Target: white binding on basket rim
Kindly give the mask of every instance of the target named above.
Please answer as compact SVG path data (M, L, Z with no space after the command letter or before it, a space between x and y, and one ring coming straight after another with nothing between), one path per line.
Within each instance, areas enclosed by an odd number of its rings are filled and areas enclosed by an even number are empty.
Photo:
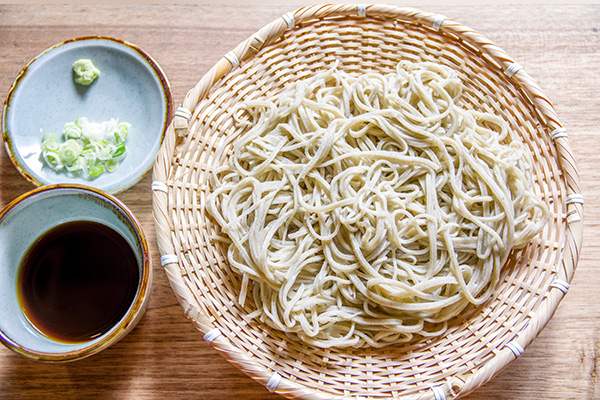
M441 14L438 14L434 17L432 26L434 30L439 31L443 23L447 18L445 15Z
M432 386L431 389L433 393L434 397L435 400L446 400L446 397L444 392L441 387L442 386Z
M518 343L515 341L513 341L506 344L506 348L507 346L515 356L515 357L519 357L524 351L523 347Z
M558 127L560 128L557 128L551 132L551 137L554 141L555 140L559 138L564 138L568 137L568 135L566 129L562 127Z
M295 26L295 22L293 14L290 12L283 14L281 17L285 22L288 27L288 28L292 28Z
M511 77L516 73L523 68L522 65L517 62L514 62L510 65L509 65L505 72L506 72L507 76L510 77Z
M161 259L161 264L163 267L170 264L178 263L178 259L176 255L172 254L167 254L162 256L161 255L160 261Z
M217 338L221 336L222 334L219 328L213 328L204 335L203 337L206 342L210 344L210 343L214 342Z
M549 288L556 288L563 292L565 294L567 294L570 287L569 283L563 280L557 279L555 279L549 286Z
M158 181L153 181L151 185L151 190L154 191L161 191L168 194L168 187L165 183Z
M271 376L266 386L269 392L273 393L278 387L281 381L282 377L276 372L274 372Z
M178 107L174 115L175 116L181 117L189 121L191 120L192 116L192 115L191 111L184 107Z
M366 17L366 5L364 4L358 4L357 7L357 12L358 16L362 17Z
M584 204L584 196L581 194L574 194L567 196L566 203L567 204L571 204L575 203Z
M225 57L231 64L234 68L235 68L239 67L240 63L237 57L233 51L230 51L224 55L224 59Z

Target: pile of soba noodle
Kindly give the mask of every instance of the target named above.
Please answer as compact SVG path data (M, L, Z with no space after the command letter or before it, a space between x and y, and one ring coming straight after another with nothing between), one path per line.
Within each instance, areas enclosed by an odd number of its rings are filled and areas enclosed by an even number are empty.
M491 296L510 250L525 246L546 222L548 210L532 191L531 162L522 144L511 136L507 123L494 114L469 110L458 105L463 85L453 70L437 64L400 62L395 73L352 76L335 68L294 83L276 96L243 104L234 113L237 129L217 151L217 157L229 157L226 163L212 172L207 207L230 243L227 256L231 267L242 275L241 303L250 296L258 309L251 316L317 347L380 346L409 341L415 335L432 336L444 333L448 320L458 315L469 304L480 305Z

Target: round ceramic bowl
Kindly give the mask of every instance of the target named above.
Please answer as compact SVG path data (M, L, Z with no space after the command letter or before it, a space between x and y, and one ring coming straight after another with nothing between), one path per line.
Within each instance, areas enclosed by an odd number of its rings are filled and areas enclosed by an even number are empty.
M16 352L35 359L47 361L67 361L79 359L92 355L112 345L124 337L138 323L145 311L151 289L152 277L150 257L146 238L139 223L133 214L119 200L100 190L80 185L58 184L37 188L17 198L0 212L0 341L8 347ZM91 221L103 224L119 234L129 243L135 256L139 270L139 279L134 297L123 317L103 334L87 341L76 343L58 341L43 334L32 324L25 314L18 293L18 285L19 269L25 256L32 245L46 232L57 225L72 221Z
M23 68L11 86L4 104L2 118L3 139L13 164L27 180L37 186L61 183L71 183L89 185L113 194L123 191L138 182L152 167L155 156L162 142L171 113L172 97L169 83L158 63L137 46L115 38L94 36L73 39L53 46L36 57ZM91 180L82 175L70 174L64 170L57 172L45 164L41 156L41 141L44 133L54 133L61 139L63 125L84 116L91 122L100 123L114 118L120 122L129 122L131 126L126 142L127 154L119 166L111 173L106 172ZM87 87L74 82L73 63L80 59L89 59L100 71L99 77Z

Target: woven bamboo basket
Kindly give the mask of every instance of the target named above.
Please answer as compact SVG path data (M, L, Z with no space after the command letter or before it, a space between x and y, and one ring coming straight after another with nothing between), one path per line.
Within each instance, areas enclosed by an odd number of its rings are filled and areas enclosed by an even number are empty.
M466 395L486 382L521 354L549 321L569 287L581 249L583 204L577 171L566 134L552 106L533 79L499 47L475 31L441 15L401 7L378 5L331 5L300 8L273 21L224 56L187 95L171 123L153 171L153 204L156 230L162 265L185 313L212 346L237 367L271 391L295 399L450 399ZM393 71L399 60L434 61L456 69L465 86L464 106L499 113L524 142L534 160L534 186L552 213L548 225L526 248L512 253L491 300L451 322L448 332L440 337L377 349L319 349L307 345L246 317L254 309L250 300L243 306L237 301L242 279L228 267L225 247L210 238L219 228L203 208L208 189L208 173L221 161L212 157L219 140L233 130L230 113L235 103L276 93L289 83L330 67L338 59L341 68L352 73Z

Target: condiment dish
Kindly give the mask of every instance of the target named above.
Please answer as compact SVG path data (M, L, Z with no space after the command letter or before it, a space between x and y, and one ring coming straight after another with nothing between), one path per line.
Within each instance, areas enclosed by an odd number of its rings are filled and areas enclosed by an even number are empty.
M23 68L12 85L4 103L2 118L3 139L12 162L24 177L36 186L60 183L71 183L89 185L113 194L123 191L137 182L152 168L155 156L161 144L171 115L172 97L169 83L165 74L155 60L137 46L119 39L98 36L71 39L53 46L36 57ZM113 172L106 172L93 179L63 170L57 172L48 166L41 155L42 136L46 133L53 133L61 138L64 125L84 116L91 122L100 123L113 119L132 124L126 141L127 155ZM81 59L90 60L100 71L100 76L87 86L75 82L73 64Z
M128 208L115 197L97 189L80 185L58 184L37 188L17 198L0 212L0 342L16 352L35 359L47 361L68 361L84 358L105 349L121 339L138 323L145 311L152 286L152 271L147 241L140 224ZM57 340L34 323L27 313L22 301L22 273L25 257L30 255L30 250L47 232L60 225L80 221L102 224L115 234L109 240L125 240L133 254L133 268L137 268L134 281L130 281L129 285L133 285L134 294L122 303L118 318L113 319L103 332L82 341L69 341ZM114 293L110 291L97 291L94 286L94 303L97 296L100 305L114 300ZM94 280L97 275L91 275L90 280L80 282L80 287L87 288L96 285ZM81 270L91 263L84 253L81 257ZM73 280L73 274L60 275L59 279ZM45 293L32 291L34 295L41 297ZM60 300L64 302L64 296L60 292ZM65 260L64 251L59 259ZM48 272L47 263L43 265ZM48 301L48 308L53 307Z

